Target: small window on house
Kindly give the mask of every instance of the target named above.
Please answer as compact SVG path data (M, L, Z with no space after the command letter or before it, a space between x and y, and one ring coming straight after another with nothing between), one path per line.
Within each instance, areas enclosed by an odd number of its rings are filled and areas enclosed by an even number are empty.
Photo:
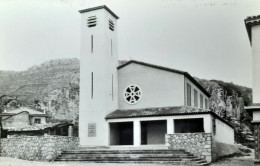
M36 124L40 124L41 123L41 119L34 119L34 123Z
M88 27L92 27L96 26L97 22L97 20L96 16L92 16L88 17L87 21L87 25Z
M190 86L187 82L187 106L191 106L191 84Z
M110 18L109 21L109 29L112 31L114 31L114 24L112 20Z
M196 118L192 119L175 119L174 122L175 133L189 133L204 132L204 125L203 118Z
M201 93L200 96L200 108L203 108L203 97Z
M197 90L194 89L194 107L198 107L198 95Z
M208 101L209 100L205 99L205 109L208 109Z

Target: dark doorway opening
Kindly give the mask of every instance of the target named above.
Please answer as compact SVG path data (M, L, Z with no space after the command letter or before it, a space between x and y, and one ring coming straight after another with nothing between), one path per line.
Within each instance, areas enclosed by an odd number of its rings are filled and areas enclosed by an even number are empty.
M175 129L175 133L189 133L204 132L204 125L203 118L195 118L193 119L175 119L174 122Z
M141 144L143 145L160 144L165 144L165 135L167 132L167 121L165 120L161 120L159 121L142 121L141 124Z
M110 145L133 145L133 122L120 122L118 123L110 123Z

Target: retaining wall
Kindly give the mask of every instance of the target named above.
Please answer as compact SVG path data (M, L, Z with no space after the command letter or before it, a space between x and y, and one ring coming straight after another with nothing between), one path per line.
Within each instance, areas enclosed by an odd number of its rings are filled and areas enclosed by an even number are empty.
M78 137L56 136L23 136L19 137L7 138L1 139L1 156L3 157L7 157L18 158L28 160L46 160L50 161L54 159L59 155L60 155L63 150L71 150L76 148L79 144L79 139Z

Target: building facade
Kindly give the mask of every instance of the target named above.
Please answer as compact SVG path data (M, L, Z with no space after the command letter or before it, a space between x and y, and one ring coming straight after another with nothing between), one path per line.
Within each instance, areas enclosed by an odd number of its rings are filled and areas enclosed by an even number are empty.
M78 11L81 13L81 41L80 88L81 86L80 97L79 128L80 146L138 147L161 146L166 148L170 145L167 139L170 135L178 133L183 134L190 133L209 134L214 141L230 144L234 144L234 129L230 124L209 109L209 94L189 73L182 71L138 61L132 60L118 66L117 43L117 33L118 29L117 24L119 17L105 6L101 6Z
M254 131L255 147L255 158L258 159L258 163L260 160L260 79L259 75L260 69L260 44L259 46L260 40L260 16L253 16L245 19L245 23L249 38L252 49L252 77L253 97L253 102L252 106L246 107L246 111L253 117L252 123L254 127Z

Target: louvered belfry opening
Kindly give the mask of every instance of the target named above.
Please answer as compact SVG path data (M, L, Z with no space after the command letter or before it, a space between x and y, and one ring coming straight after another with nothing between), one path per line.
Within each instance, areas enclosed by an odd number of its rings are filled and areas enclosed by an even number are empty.
M112 20L110 18L109 21L109 29L112 31L114 31L114 24Z
M97 22L97 20L96 16L92 16L88 17L87 21L87 25L88 27L92 27L96 26Z

